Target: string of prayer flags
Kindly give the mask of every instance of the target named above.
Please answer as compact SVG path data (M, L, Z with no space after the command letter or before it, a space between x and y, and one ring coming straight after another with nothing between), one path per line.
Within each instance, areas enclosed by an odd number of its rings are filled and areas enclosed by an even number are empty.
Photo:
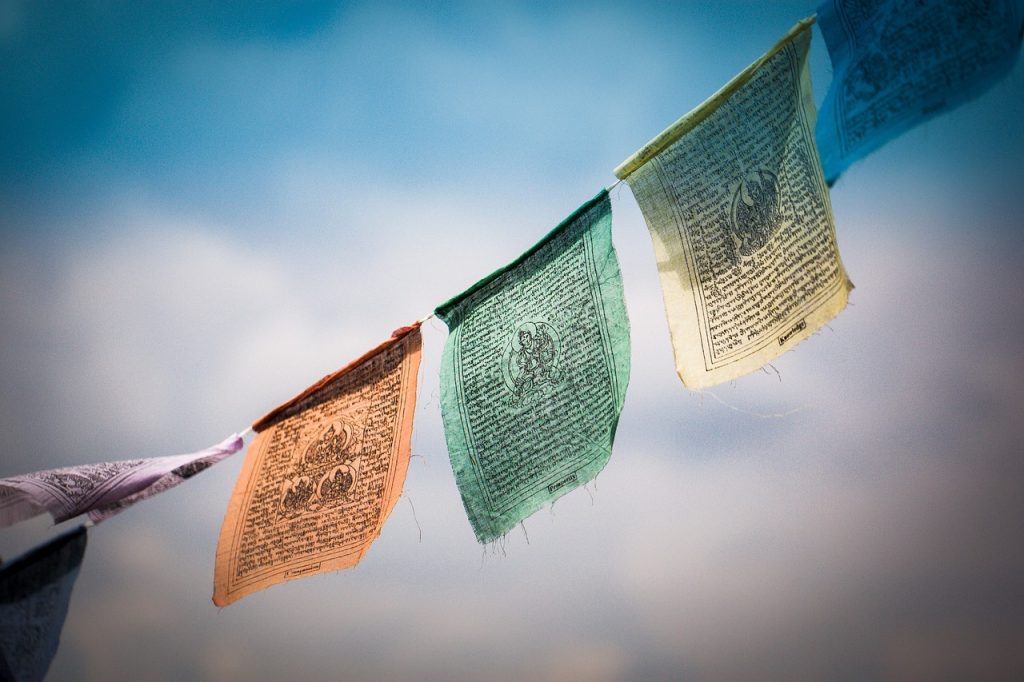
M850 164L923 121L978 96L1011 70L1019 51L1024 23L1024 3L1019 0L920 0L912 3L901 0L826 0L818 11L818 19L832 60L833 80L822 106L816 133L826 180L831 185Z
M251 445L227 509L217 548L213 600L219 607L280 582L357 565L377 536L401 493L409 462L421 343L418 323L395 331L391 338L269 413L251 426L258 434Z
M0 527L5 527L48 511L56 524L87 512L91 521L98 523L116 514L135 503L173 487L241 449L243 442L241 436L233 435L220 444L195 453L145 459L127 460L67 467L0 479Z
M684 116L614 170L617 177L628 182L642 211L653 241L678 374L686 386L696 390L733 379L760 368L810 335L845 307L851 286L837 251L831 207L813 138L815 116L807 64L812 18L798 23L775 46L697 108Z
M607 191L603 191L572 214L529 251L434 310L451 331L443 352L441 372L441 409L451 462L466 511L479 542L494 541L539 508L594 478L608 462L629 376L630 340L621 276L611 237L611 208Z
M87 543L87 531L81 527L57 537L8 564L0 567L0 680L16 680L20 682L37 682L44 679L57 650L73 587L79 571Z

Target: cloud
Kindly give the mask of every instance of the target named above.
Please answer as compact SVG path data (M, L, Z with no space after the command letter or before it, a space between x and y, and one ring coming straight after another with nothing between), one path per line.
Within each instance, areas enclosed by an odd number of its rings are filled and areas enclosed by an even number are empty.
M416 506L423 544L404 500L362 566L352 571L283 585L217 613L208 603L213 546L240 457L96 530L58 665L79 663L96 679L152 668L152 677L209 674L270 680L295 666L306 674L330 674L341 649L354 677L497 678L554 676L585 670L596 678L627 679L686 670L699 677L736 679L858 676L934 669L937 660L965 673L988 669L1020 636L1002 599L1024 558L1011 547L1012 523L1024 507L1014 483L1022 472L1012 455L1021 390L1013 378L1023 358L1012 337L986 331L1022 328L1021 306L991 296L1015 282L1016 237L980 246L924 220L896 234L870 222L846 222L843 255L860 288L833 327L777 362L782 379L759 373L716 391L733 408L684 392L673 373L646 234L625 197L616 203L616 227L634 332L634 377L613 458L590 495L580 490L526 522L527 536L513 532L503 555L482 557L460 507L438 422L436 370L444 326L428 326L415 452L406 490ZM331 267L346 238L304 234L288 253L189 217L129 204L109 213L105 238L63 250L21 251L4 262L4 382L23 387L12 410L49 405L43 452L77 458L166 454L212 442L371 345L395 321L390 299L434 299L420 283L422 269L446 262L434 234L469 235L480 229L490 197L472 197L462 202L415 195L378 213L388 188L354 190L368 200L325 202L313 210L370 226L343 267ZM523 237L500 231L493 240L459 240L462 267L441 269L427 289L452 292L498 263ZM29 442L25 422L11 422L8 435ZM985 350L968 363L958 338ZM960 631L978 633L951 651L947 642ZM750 412L800 410L783 418L762 419ZM245 651L278 650L272 661L242 655ZM297 185L289 200L300 206L308 195ZM55 397L72 408L54 411Z

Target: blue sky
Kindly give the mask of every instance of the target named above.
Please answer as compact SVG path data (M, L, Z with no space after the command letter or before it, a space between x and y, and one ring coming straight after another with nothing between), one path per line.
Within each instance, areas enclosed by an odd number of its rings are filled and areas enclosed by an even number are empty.
M760 372L702 394L687 392L675 377L649 237L628 187L613 191L614 228L633 331L633 373L612 459L592 490L575 492L537 515L494 556L475 543L447 462L436 392L444 325L428 322L407 493L363 563L352 570L278 586L219 611L210 602L216 539L241 455L93 530L52 679L566 679L624 680L1007 676L1024 669L1020 462L1024 313L1018 275L1024 244L1019 207L1024 141L1024 70L1019 65L986 95L907 134L849 170L832 191L839 246L854 283L851 305L827 329L775 363L781 376ZM814 5L807 2L476 4L0 2L0 430L6 440L0 476L68 464L193 451L218 441L518 254L599 189L624 158L754 60ZM53 532L42 519L0 534L4 557ZM819 103L831 74L822 39L816 31L810 60Z

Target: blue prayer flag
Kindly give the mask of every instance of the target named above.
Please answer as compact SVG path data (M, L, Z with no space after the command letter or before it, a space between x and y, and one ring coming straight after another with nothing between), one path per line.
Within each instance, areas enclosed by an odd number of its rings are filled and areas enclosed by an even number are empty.
M912 3L901 0L826 0L818 11L818 20L833 63L833 80L819 113L816 136L824 172L829 185L852 163L916 125L977 96L1010 71L1018 55L1024 24L1024 0L918 0Z

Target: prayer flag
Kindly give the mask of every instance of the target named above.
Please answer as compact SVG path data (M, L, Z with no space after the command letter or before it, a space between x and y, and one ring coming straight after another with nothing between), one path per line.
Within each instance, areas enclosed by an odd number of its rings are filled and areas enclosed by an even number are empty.
M20 682L34 682L43 680L57 650L72 591L84 554L87 542L87 534L84 527L79 527L52 540L10 563L0 567L0 680L16 680Z
M832 60L833 79L822 107L816 133L826 179L830 186L850 164L923 121L978 96L1011 70L1017 57L1024 27L1024 3L1019 0L872 0L826 0L818 10L818 19Z
M241 436L233 435L220 444L195 453L145 459L117 461L60 468L0 479L0 527L5 527L48 511L57 523L88 512L90 520L99 523L141 500L173 487L241 449L243 442Z
M326 377L252 425L257 435L250 447L227 510L217 549L213 601L221 607L276 583L353 566L359 562L377 536L400 495L408 467L421 345L419 323L395 331L391 338L342 369Z
M630 357L629 330L620 271L611 237L611 206L606 190L581 207L521 257L435 309L451 330L441 360L441 408L450 458L462 499L478 541L492 542L539 508L594 478L607 464L629 377Z
M692 112L685 115L621 165L614 173L630 184L652 236L678 374L686 386L697 389L727 381L760 368L818 330L845 306L851 286L838 255L830 202L814 143L814 111L807 64L812 19L801 21L769 51Z

